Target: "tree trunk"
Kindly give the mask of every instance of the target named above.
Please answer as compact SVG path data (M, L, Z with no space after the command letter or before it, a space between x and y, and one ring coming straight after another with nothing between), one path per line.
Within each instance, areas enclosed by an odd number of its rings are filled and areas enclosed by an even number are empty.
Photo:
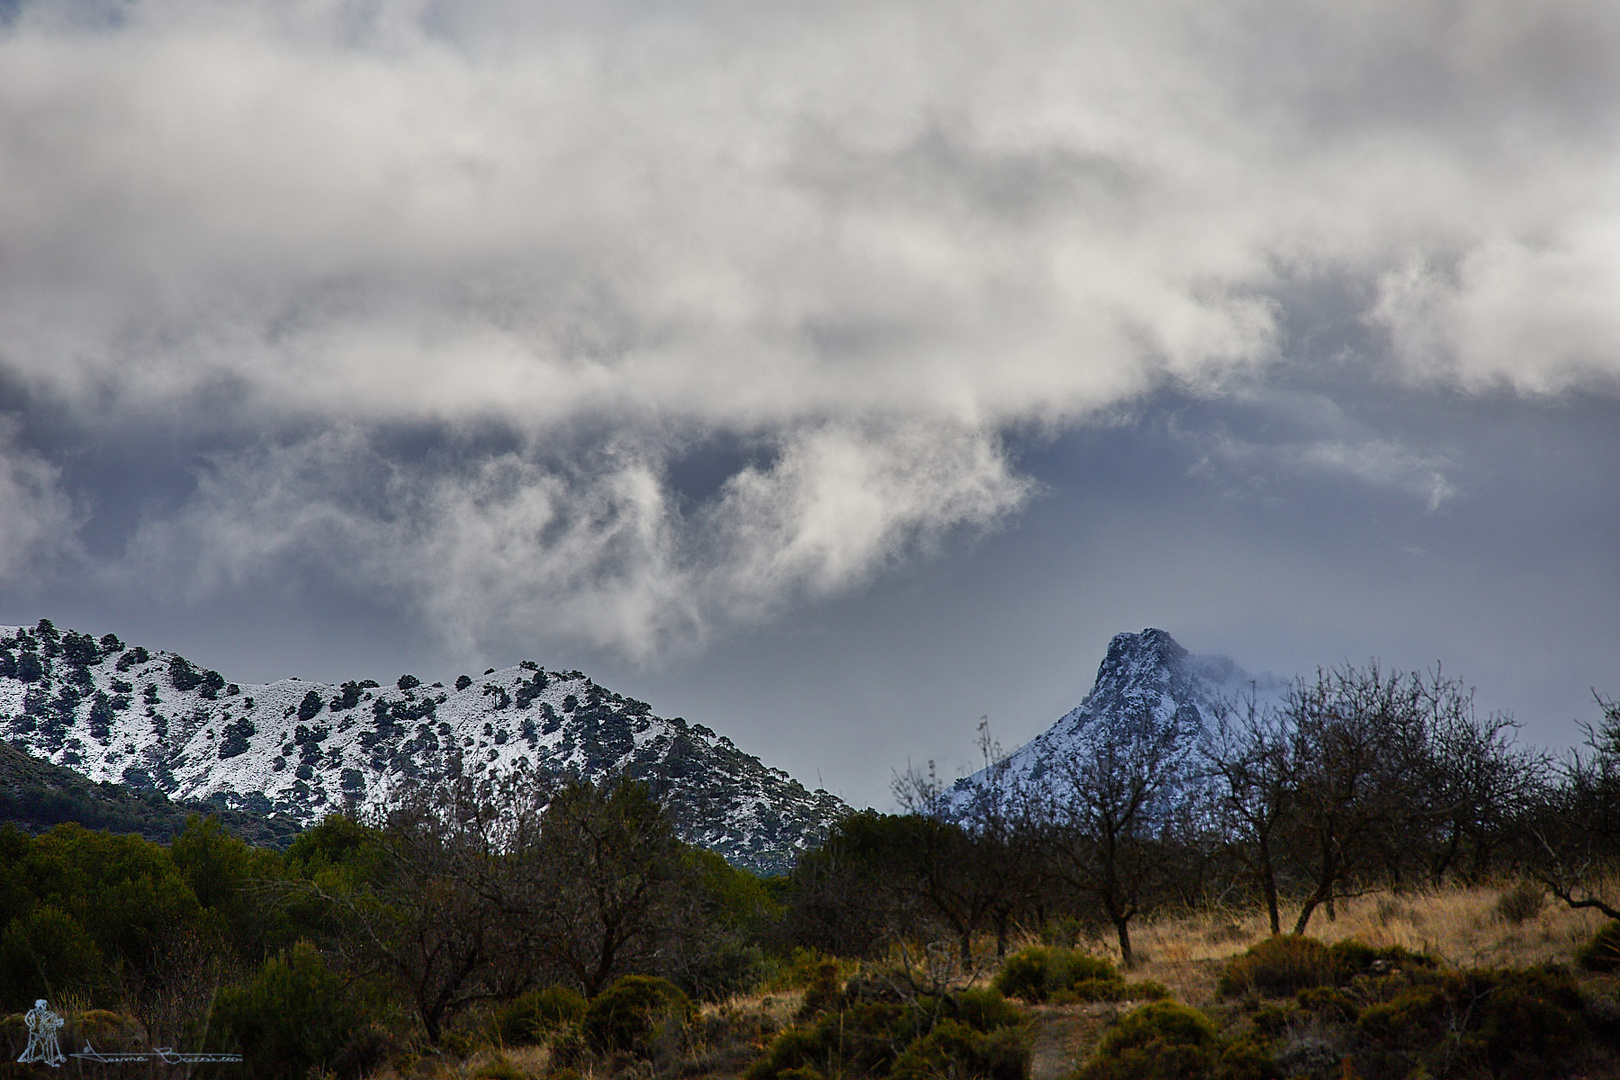
M1281 935L1280 910L1275 877L1268 866L1262 877L1262 886L1265 898L1269 920L1271 935L1276 936Z
M1134 968L1134 958L1128 928L1129 916L1120 917L1116 916L1113 920L1116 929L1122 960L1121 967L1127 969Z

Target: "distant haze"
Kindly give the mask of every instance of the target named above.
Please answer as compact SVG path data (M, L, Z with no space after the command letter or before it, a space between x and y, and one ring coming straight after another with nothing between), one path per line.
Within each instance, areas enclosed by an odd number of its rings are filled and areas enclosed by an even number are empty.
M1620 8L1598 2L1139 3L686 3L0 0L0 623L56 622L180 652L237 680L450 677L532 657L709 725L814 787L885 806L890 771L934 759L947 775L972 768L979 717L1010 748L1079 703L1113 633L1159 625L1190 649L1285 677L1346 660L1415 668L1441 662L1542 744L1568 745L1598 692L1620 693L1620 43Z

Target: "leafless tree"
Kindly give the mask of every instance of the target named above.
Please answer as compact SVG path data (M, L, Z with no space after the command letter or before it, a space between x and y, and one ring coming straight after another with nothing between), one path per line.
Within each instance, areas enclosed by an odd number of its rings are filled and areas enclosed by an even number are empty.
M1069 891L1094 900L1115 931L1124 967L1134 966L1130 922L1157 901L1164 888L1169 867L1164 857L1169 823L1176 817L1174 802L1188 776L1177 766L1178 737L1173 725L1138 727L1112 738L1094 739L1083 753L1055 764L1042 801L1043 834L1052 871Z
M1604 882L1620 864L1620 701L1595 696L1604 718L1595 726L1584 724L1585 744L1562 762L1560 783L1552 789L1532 828L1537 850L1532 872L1558 898L1572 908L1597 910L1609 917L1620 920L1620 902L1604 893Z
M1206 768L1213 782L1209 789L1221 846L1256 884L1266 907L1272 935L1281 934L1280 883L1286 851L1286 831L1298 786L1299 764L1294 757L1298 747L1283 716L1273 709L1259 705L1253 692L1233 702L1215 720L1210 738L1201 749Z

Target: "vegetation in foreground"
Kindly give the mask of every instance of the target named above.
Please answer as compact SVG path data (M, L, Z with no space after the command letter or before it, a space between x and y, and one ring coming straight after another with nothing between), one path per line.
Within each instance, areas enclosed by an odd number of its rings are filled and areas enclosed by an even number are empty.
M1300 687L1287 712L1235 719L1208 753L1209 786L1190 788L1197 806L1159 786L1149 747L1115 746L1067 771L1068 785L1038 793L988 789L963 827L942 818L937 784L914 776L900 784L915 813L851 815L787 876L764 881L680 842L654 793L629 779L608 786L521 776L499 787L466 778L366 823L333 816L280 851L251 847L210 820L193 819L169 845L64 824L37 836L0 830L0 1038L9 1052L0 1072L21 1075L22 1011L43 995L69 1017L68 1046L240 1051L242 1064L173 1068L155 1060L131 1069L269 1080L518 1080L522 1077L972 1078L1257 1077L1502 1077L1554 1072L1620 1076L1616 868L1620 854L1620 708L1610 705L1582 753L1561 764L1515 749L1498 718L1477 721L1458 686L1438 678L1340 670Z

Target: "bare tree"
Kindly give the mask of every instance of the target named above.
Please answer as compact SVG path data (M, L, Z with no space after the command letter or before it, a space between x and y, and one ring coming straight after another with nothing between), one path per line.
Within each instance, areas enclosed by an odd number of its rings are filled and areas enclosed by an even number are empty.
M1335 900L1364 888L1368 873L1386 839L1409 834L1412 823L1410 788L1416 781L1406 767L1414 760L1410 678L1394 672L1385 675L1374 662L1363 669L1348 665L1319 672L1314 683L1297 682L1281 706L1296 767L1296 790L1292 800L1290 853L1306 888L1293 932L1303 935L1317 907L1326 907L1331 919Z
M1095 901L1115 931L1124 967L1134 966L1130 922L1157 901L1169 868L1163 856L1169 826L1182 785L1189 779L1177 762L1178 735L1173 725L1144 725L1112 737L1093 740L1082 754L1056 764L1042 803L1043 833L1053 872L1070 891Z
M1299 764L1294 756L1299 747L1284 717L1273 709L1259 706L1252 691L1217 716L1210 739L1201 748L1206 768L1213 782L1210 789L1221 846L1256 884L1266 907L1272 935L1281 934L1280 891L1288 821L1298 792Z
M895 868L906 867L906 880L919 897L947 923L956 937L961 967L965 972L974 966L972 936L988 926L995 930L998 956L1005 955L1014 911L1026 897L1030 887L1033 850L1024 799L1014 782L1006 759L990 734L987 717L981 719L978 735L984 767L977 782L965 785L964 798L953 800L930 760L926 773L912 768L894 778L892 788L899 806L907 812L907 841L900 846L901 858L889 864Z
M1620 702L1594 694L1604 717L1596 726L1583 725L1586 741L1561 764L1562 782L1551 790L1532 827L1537 848L1533 871L1556 897L1574 909L1596 909L1611 918L1620 919L1620 902L1603 894L1603 882L1620 861Z

